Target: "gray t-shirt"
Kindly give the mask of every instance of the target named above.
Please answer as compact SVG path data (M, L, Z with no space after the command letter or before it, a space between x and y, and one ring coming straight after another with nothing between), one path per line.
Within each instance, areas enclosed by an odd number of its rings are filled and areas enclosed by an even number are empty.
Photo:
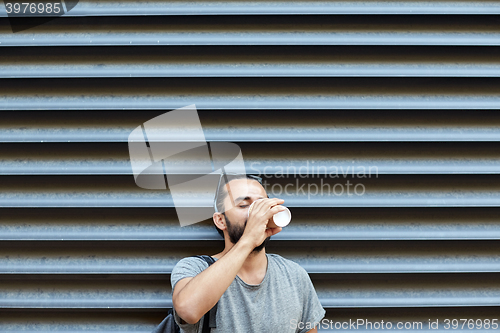
M298 264L279 255L266 253L268 264L266 274L262 282L257 285L246 284L238 275L221 297L218 303L216 318L217 328L212 328L211 333L245 333L252 332L259 333L263 332L284 333L303 333L307 332L324 317L326 312L322 307L310 278L306 270ZM195 257L187 257L179 261L173 269L171 276L172 291L178 281L187 277L194 277L209 266L203 259ZM183 333L202 333L204 317L194 324L180 324L180 319L174 309L174 318Z

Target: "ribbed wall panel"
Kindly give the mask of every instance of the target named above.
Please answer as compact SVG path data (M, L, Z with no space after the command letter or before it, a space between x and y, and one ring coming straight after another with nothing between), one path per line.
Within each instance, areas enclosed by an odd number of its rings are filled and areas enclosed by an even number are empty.
M318 15L304 16L246 16L197 16L187 20L185 16L164 17L156 16L147 17L141 16L123 17L119 16L65 17L50 21L37 27L34 34L30 29L13 34L7 19L3 18L0 22L0 41L2 46L86 46L125 45L129 46L158 45L363 45L406 45L491 46L500 45L500 29L497 17L480 15L467 16L434 15L428 16L400 15L354 16L345 15L331 16Z
M368 15L387 14L500 14L500 5L495 1L413 1L334 1L299 1L295 0L281 1L238 1L233 0L221 2L212 0L192 1L148 1L140 2L100 0L80 0L77 7L73 8L66 16L97 16L178 15L265 15L282 14L293 15L316 14L328 15L335 14L364 14ZM3 2L0 6L0 17L6 15Z
M497 48L409 46L402 47L388 46L374 46L369 48L358 46L311 46L307 48L300 46L284 46L279 48L271 46L242 46L238 47L224 46L146 46L142 47L102 46L84 48L66 47L42 47L35 55L29 49L4 48L0 60L0 75L5 78L14 77L20 78L109 77L360 77L500 77L500 53Z
M428 112L402 112L398 110L376 110L378 112L354 110L331 110L327 112L311 110L265 110L259 112L253 110L231 110L230 117L226 111L204 111L198 113L207 141L256 142L316 142L367 142L405 142L409 141L424 142L471 142L500 141L500 115L495 112L479 110L433 110L430 118ZM62 111L30 112L2 111L0 126L0 142L66 142L127 142L129 134L138 124L164 113L166 111L108 111L98 110L89 119L87 111ZM303 117L303 112L307 112L307 118ZM280 127L276 129L275 123L279 123Z
M0 332L149 332L162 320L171 304L170 272L178 259L195 254L213 254L222 250L222 243L210 220L180 228L170 191L142 189L134 183L127 143L129 132L146 121L175 108L196 104L207 141L237 142L242 150L248 172L265 175L270 195L282 197L294 216L290 225L274 237L267 250L293 260L308 270L329 319L335 324L359 320L423 323L405 330L445 332L444 319L495 319L500 310L500 217L500 113L500 37L500 1L177 1L150 1L146 2L83 0L66 15L29 30L12 33L1 2L0 17ZM365 186L364 194L306 192L348 182ZM195 191L184 195L181 205L199 210L212 205L211 199ZM193 171L180 160L169 160L172 173L186 174ZM290 193L274 193L270 186L291 184ZM322 327L320 332L348 331L350 327ZM442 323L437 329L428 330L428 319ZM355 177L361 166L373 177ZM339 172L340 178L330 178L330 172Z

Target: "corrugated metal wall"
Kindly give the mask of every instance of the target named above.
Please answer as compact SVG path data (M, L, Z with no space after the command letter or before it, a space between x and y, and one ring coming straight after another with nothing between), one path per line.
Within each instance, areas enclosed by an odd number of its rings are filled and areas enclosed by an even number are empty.
M307 170L300 184L320 184L320 167L377 167L379 176L361 180L350 173L340 179L325 178L326 183L363 183L367 191L361 196L333 196L281 195L293 212L292 224L274 237L268 250L296 261L309 271L329 320L340 322L354 320L423 322L425 331L429 319L442 321L437 331L446 331L443 319L494 319L500 312L500 243L500 149L500 78L500 1L203 1L195 2L167 1L147 2L84 0L65 16L34 28L13 34L2 6L0 22L0 332L150 332L171 306L169 273L177 261L187 255L220 252L223 245L210 220L180 229L170 192L145 190L135 185L130 165L127 141L129 133L141 123L172 109L196 103L207 140L238 142L251 171L275 173L287 167ZM290 179L273 177L267 182L285 185Z

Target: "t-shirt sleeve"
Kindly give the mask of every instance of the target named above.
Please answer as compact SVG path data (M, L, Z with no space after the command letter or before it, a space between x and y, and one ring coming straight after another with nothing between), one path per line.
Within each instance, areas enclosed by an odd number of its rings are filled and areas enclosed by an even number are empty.
M193 277L200 273L205 269L208 268L208 265L203 259L195 257L188 257L180 260L174 267L172 271L171 276L172 294L174 289L177 282L184 278L189 277ZM194 324L185 323L181 325L181 319L177 313L174 308L174 318L176 322L182 330L182 332L191 333L198 332L200 323L203 319Z
M302 274L301 275L302 279L303 305L302 317L301 322L304 323L303 328L297 331L299 333L304 333L310 331L313 326L319 325L320 321L325 316L326 312L322 306L313 284L306 270L301 267ZM309 325L306 323L310 323Z

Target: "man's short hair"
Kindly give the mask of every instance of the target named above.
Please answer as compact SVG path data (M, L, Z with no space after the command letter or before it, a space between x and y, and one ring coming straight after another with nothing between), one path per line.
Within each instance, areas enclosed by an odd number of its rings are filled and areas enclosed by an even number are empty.
M218 212L222 212L225 217L224 205L224 201L228 194L226 186L230 181L237 179L242 179L246 178L248 179L258 181L250 175L246 174L241 174L237 175L231 174L226 174L220 179L220 184L218 189L216 205ZM219 234L224 238L223 231L214 224L215 227Z

